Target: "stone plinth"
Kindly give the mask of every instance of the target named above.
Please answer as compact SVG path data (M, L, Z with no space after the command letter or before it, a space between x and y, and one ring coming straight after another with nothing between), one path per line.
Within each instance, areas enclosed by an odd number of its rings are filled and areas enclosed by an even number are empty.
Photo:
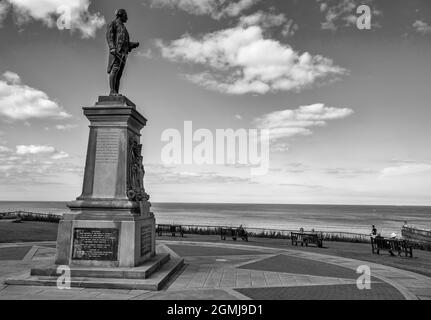
M124 96L114 97L102 96L94 107L83 108L84 114L90 122L90 129L82 194L75 201L68 203L70 213L65 214L58 231L56 265L100 267L136 267L155 255L155 220L150 208L149 197L145 191L143 183L144 173L140 140L140 132L147 120L136 109L135 105Z

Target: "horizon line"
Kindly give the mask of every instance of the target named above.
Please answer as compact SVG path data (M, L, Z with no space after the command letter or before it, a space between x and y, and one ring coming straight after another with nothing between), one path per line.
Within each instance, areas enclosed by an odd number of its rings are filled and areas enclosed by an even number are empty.
M351 204L321 203L260 203L252 202L254 203L238 202L188 202L166 201L158 201L152 202L150 201L151 204L186 204L209 205L215 204L222 205L287 205L310 206L365 206L377 206L382 207L386 206L397 207L431 207L431 204L426 205L420 204ZM66 203L74 200L28 200L24 201L20 200L0 200L0 203L5 202L29 203L34 202L51 202Z

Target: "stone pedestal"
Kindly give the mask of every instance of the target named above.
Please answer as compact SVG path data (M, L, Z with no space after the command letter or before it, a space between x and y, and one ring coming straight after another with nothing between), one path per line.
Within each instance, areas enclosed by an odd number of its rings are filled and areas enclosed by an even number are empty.
M96 267L136 267L155 255L155 220L150 208L149 198L143 187L144 169L142 159L142 146L140 142L140 132L147 120L136 110L136 106L124 96L110 97L102 96L94 107L83 108L84 114L90 122L90 129L82 194L74 201L67 204L70 210L60 222L57 241L57 253L55 263L60 265Z
M155 240L155 220L150 208L149 197L143 187L144 170L142 158L142 146L140 142L140 132L147 120L136 110L136 106L129 99L122 97L100 97L95 106L84 109L84 115L90 120L90 130L82 194L74 201L67 204L71 211L65 214L59 225L57 241L57 251L54 265L31 269L29 273L4 281L9 285L42 286L58 286L59 277L63 275L63 265L69 266L71 287L140 290L159 290L168 282L170 277L183 267L184 258L170 256L170 250L162 245L158 245L156 255Z

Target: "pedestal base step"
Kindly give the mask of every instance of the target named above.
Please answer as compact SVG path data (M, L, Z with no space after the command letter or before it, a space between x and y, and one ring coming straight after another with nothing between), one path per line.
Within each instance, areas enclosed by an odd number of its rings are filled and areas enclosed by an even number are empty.
M138 267L130 268L114 268L92 267L70 266L71 276L73 278L78 277L101 278L137 279L147 279L157 270L170 259L170 255L165 253L161 253L146 261ZM53 266L42 268L35 268L31 269L30 276L38 276L57 277L61 275L57 270L58 266L54 264Z
M115 289L142 290L147 290L156 291L161 290L168 281L170 277L184 265L184 258L174 258L169 260L169 255L161 255L155 263L153 260L153 265L158 264L159 269L151 274L149 278L145 270L134 270L142 267L132 268L90 268L71 268L72 275L70 281L71 287L92 288ZM32 269L31 274L6 280L4 284L11 285L40 286L57 286L58 273L52 268L44 269ZM137 278L135 277L140 274L144 274L147 277ZM159 263L164 260L164 265ZM76 276L85 274L88 276Z

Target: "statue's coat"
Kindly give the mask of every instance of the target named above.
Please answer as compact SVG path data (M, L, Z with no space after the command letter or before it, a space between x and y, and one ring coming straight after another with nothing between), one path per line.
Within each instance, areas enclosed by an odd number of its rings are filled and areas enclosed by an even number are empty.
M125 60L128 54L133 48L130 42L129 35L125 25L120 19L117 19L108 24L106 36L109 48L111 50L115 49L118 54ZM114 62L116 58L113 54L109 53L109 56L107 72L110 73L112 69Z

